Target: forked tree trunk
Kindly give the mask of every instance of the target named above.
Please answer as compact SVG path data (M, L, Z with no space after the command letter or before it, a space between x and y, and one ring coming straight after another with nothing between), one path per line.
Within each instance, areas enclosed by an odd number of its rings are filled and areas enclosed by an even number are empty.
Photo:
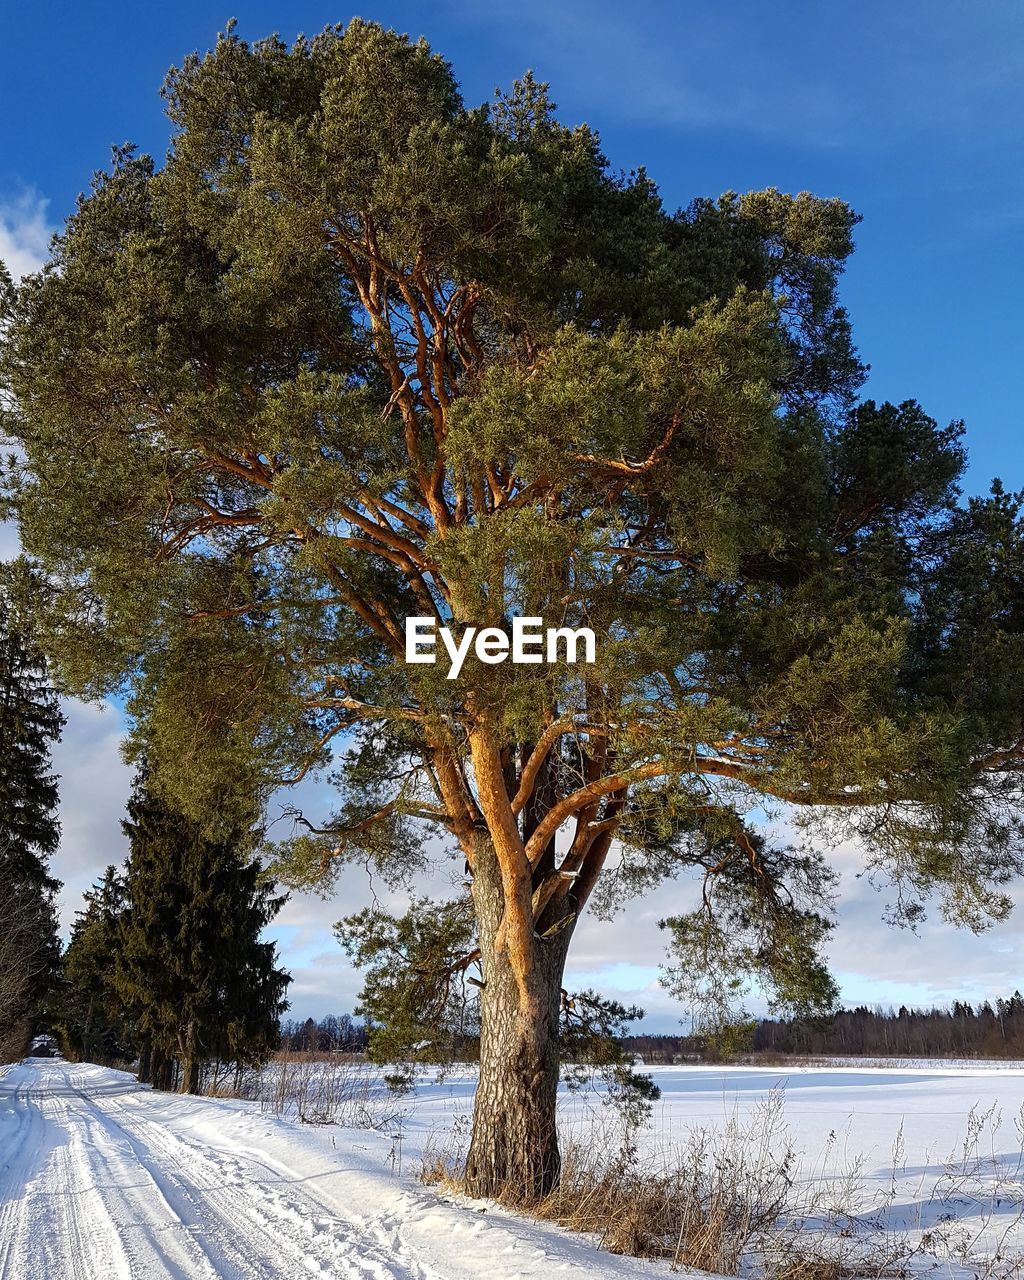
M503 913L501 882L493 849L479 846L474 862L473 895L478 920L482 967L480 1071L475 1101L472 1137L466 1165L466 1190L473 1196L533 1200L549 1192L559 1180L560 1160L556 1128L556 1097L559 1074L558 1034L563 970L572 928L568 926L547 939L536 939L536 1016L527 1016L522 1011L520 993L506 953L495 954L494 941Z

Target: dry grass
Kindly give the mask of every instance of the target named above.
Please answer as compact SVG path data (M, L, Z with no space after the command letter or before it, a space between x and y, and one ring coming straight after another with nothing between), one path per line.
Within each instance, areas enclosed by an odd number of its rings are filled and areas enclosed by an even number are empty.
M773 1096L761 1113L744 1126L736 1117L721 1131L709 1128L692 1131L682 1149L661 1160L641 1157L629 1129L610 1142L607 1128L568 1141L563 1152L562 1174L558 1186L544 1198L527 1203L512 1193L497 1197L506 1206L597 1238L600 1246L612 1253L671 1259L675 1266L736 1275L742 1259L773 1229L790 1202L794 1154L788 1144L778 1145L781 1099ZM461 1190L462 1167L460 1149L465 1134L452 1134L441 1145L428 1144L420 1177L454 1191ZM601 1154L610 1149L616 1153L610 1160Z
M1000 1183L990 1207L980 1206L983 1228L967 1240L955 1218L930 1230L911 1233L904 1223L888 1228L885 1214L897 1199L897 1173L902 1155L902 1136L895 1141L891 1190L872 1192L857 1161L839 1175L823 1170L795 1180L796 1156L783 1123L783 1095L775 1093L744 1122L735 1116L722 1128L694 1128L680 1148L642 1156L630 1130L614 1136L596 1121L589 1132L565 1142L561 1184L543 1199L527 1203L513 1194L498 1197L508 1207L589 1235L610 1252L670 1260L674 1268L692 1268L727 1276L752 1275L764 1280L892 1280L951 1264L955 1272L986 1280L1024 1280L1024 1251L1012 1242L1016 1231L1024 1237L1024 1202L1018 1165ZM965 1180L984 1174L989 1162L978 1159L982 1131L994 1137L991 1114L974 1118L965 1146L930 1190L921 1187L921 1207L933 1208L965 1192ZM462 1157L469 1131L463 1126L425 1149L421 1178L458 1194L462 1188ZM996 1250L981 1245L985 1227L994 1220L1005 1224ZM1021 1211L1007 1214L1007 1196L1019 1198Z
M770 1128L746 1129L735 1118L724 1130L698 1129L691 1133L682 1150L671 1162L642 1160L628 1137L611 1162L603 1162L591 1144L575 1141L567 1148L561 1181L556 1189L531 1209L538 1216L577 1231L598 1236L603 1247L614 1253L672 1258L674 1264L722 1274L735 1274L746 1251L775 1223L786 1207L791 1185L792 1150L771 1150Z

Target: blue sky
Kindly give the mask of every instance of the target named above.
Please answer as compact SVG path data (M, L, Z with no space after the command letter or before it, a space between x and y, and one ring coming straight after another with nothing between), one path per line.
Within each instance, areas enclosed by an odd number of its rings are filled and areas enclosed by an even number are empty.
M1024 486L1024 456L1018 428L1024 279L1024 10L1015 0L863 2L855 6L819 0L733 0L732 4L511 0L470 3L329 5L231 2L227 8L181 0L173 5L45 3L7 7L0 46L0 258L25 271L44 253L47 230L60 222L114 144L129 140L160 156L169 136L157 90L167 68L192 49L208 47L232 14L246 39L279 31L286 39L359 14L426 38L454 64L468 102L482 101L528 68L550 83L563 119L595 125L615 167L647 166L671 208L700 195L773 186L845 197L864 217L843 288L861 353L872 367L867 393L881 399L915 397L938 419L965 418L970 456L969 491L982 491L997 474L1012 488ZM927 999L1024 985L1023 916L980 941L930 925L921 941L884 933L877 921L880 905L853 877L857 858L849 854L850 887L835 956L848 1000ZM70 892L120 849L116 820L98 815L98 794L122 794L126 778L117 763L115 711L101 718L81 707L60 755L67 798L65 868ZM307 900L291 904L281 937L299 976L295 1002L300 1012L348 1007L355 988L326 929L339 907ZM651 989L657 954L635 956L639 915L611 930L581 936L581 972L659 1008L659 1021L671 1020L671 1008Z

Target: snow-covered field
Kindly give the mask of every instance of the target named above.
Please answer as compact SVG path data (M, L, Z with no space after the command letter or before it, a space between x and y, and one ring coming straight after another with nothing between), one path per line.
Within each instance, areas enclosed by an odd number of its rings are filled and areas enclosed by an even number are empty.
M122 1072L31 1058L0 1076L0 1280L275 1280L310 1275L381 1280L538 1280L548 1276L606 1279L668 1274L666 1265L599 1255L593 1243L480 1204L453 1202L416 1182L422 1151L466 1127L474 1082L470 1072L418 1084L415 1094L375 1109L382 1131L302 1125L245 1102L153 1094ZM903 1232L912 1242L959 1232L975 1253L1024 1251L1024 1186L1019 1119L1024 1103L1024 1070L967 1066L869 1069L837 1066L809 1068L677 1067L651 1069L664 1093L641 1143L663 1157L694 1126L721 1129L735 1117L761 1125L766 1098L781 1097L782 1125L799 1156L797 1177L819 1194L831 1185L837 1207L862 1214L854 1229ZM585 1091L564 1100L566 1130L614 1142L614 1122L597 1097ZM913 1266L927 1269L933 1258L920 1254ZM785 1144L777 1122L772 1141ZM828 1227L850 1231L837 1217Z

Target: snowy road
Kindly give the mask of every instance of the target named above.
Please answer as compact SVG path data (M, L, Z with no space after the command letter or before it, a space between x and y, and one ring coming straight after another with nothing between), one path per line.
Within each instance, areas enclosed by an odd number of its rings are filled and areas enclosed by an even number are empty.
M0 1075L0 1280L294 1280L303 1275L373 1280L444 1280L635 1277L652 1273L648 1264L596 1254L591 1245L495 1211L448 1203L387 1169L388 1135L304 1129L261 1114L252 1104L154 1094L126 1074L57 1060L29 1059Z

